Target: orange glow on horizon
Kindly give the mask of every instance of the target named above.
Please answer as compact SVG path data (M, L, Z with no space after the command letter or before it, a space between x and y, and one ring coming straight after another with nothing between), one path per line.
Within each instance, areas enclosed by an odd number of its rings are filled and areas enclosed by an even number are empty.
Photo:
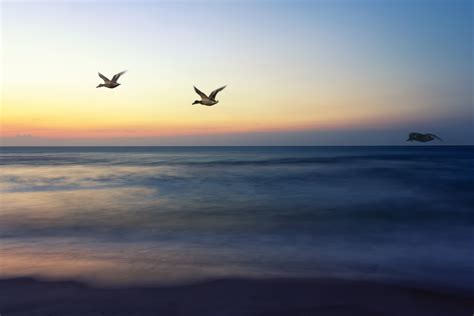
M54 139L95 138L116 138L127 137L131 138L148 137L164 137L181 136L234 134L258 132L293 132L339 130L373 128L383 126L388 127L381 117L376 124L374 119L361 119L356 121L344 120L309 120L305 122L286 123L282 122L240 122L226 121L199 123L191 122L187 124L178 122L170 123L163 122L134 124L122 124L114 122L93 122L86 124L82 121L72 121L69 125L65 123L30 123L22 121L16 122L3 122L0 131L0 137L15 137L25 135L37 137Z

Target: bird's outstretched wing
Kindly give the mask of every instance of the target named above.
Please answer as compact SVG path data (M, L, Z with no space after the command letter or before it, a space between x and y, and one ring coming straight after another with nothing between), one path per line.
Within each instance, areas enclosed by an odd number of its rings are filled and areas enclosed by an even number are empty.
M117 81L120 77L121 76L128 71L126 71L126 70L119 73L114 75L112 79L112 82L117 82Z
M210 99L215 100L215 96L216 97L218 92L222 91L226 86L222 86L224 87L221 87L211 92L211 93L209 97Z
M104 82L109 82L110 80L99 72L98 74L100 78L104 80Z
M430 136L442 142L443 142L443 139L438 136L434 134L427 134Z
M194 86L193 86L196 93L203 99L208 99L207 95L205 94L197 88Z

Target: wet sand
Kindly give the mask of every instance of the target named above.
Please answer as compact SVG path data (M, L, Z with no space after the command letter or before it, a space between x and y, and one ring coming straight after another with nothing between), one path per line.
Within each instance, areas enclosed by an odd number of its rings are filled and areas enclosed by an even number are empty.
M46 315L50 316L69 315L164 315L168 316L179 315L236 315L273 315L277 316L320 315L359 315L363 316L378 315L471 315L474 311L474 293L431 290L359 281L305 279L268 279L264 280L232 279L211 281L188 285L161 287L140 287L113 289L97 288L76 282L40 281L30 278L0 279L0 312L2 316L25 315Z

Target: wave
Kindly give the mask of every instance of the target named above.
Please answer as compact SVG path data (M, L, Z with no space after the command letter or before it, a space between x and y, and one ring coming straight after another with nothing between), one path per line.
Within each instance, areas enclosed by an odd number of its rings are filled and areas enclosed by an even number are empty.
M41 153L35 154L4 154L0 154L0 165L6 166L19 165L41 166L52 165L58 166L63 165L110 165L153 166L240 166L246 165L253 166L289 165L310 164L343 164L352 163L386 161L437 163L447 161L458 163L466 163L473 168L474 164L474 155L461 155L454 157L446 155L423 156L411 154L390 154L368 155L348 155L322 156L273 157L255 158L243 156L240 160L232 157L222 159L214 158L208 156L204 158L197 156L184 156L164 157L158 154L141 154L131 153L115 155L110 154L70 155L54 155Z

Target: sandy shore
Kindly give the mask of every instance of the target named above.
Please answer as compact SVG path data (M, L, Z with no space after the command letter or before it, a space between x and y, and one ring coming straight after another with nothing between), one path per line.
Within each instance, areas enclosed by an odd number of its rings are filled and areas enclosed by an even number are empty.
M273 315L277 316L286 315L361 315L365 316L376 315L471 315L474 311L474 295L446 293L366 282L330 280L273 279L265 280L245 280L235 279L211 281L186 286L109 289L94 288L77 282L48 282L25 278L0 280L0 312L2 316L25 315L52 315L169 315Z

